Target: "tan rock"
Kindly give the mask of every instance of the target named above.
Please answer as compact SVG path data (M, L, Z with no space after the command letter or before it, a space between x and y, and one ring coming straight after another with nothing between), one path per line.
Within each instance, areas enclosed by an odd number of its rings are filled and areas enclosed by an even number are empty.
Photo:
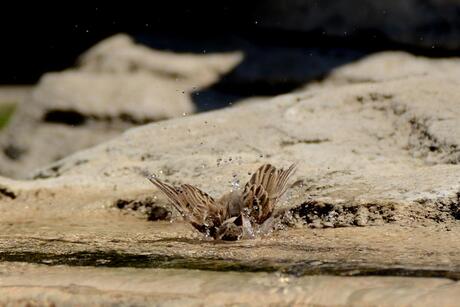
M116 266L151 268L175 268L255 271L277 271L276 275L266 275L261 283L276 277L327 274L360 276L365 275L399 275L441 277L458 280L460 272L459 218L460 170L459 164L460 107L459 82L453 71L442 75L408 75L404 77L315 88L218 111L176 118L131 129L109 141L76 153L35 172L36 180L22 181L0 178L0 259L56 265ZM143 171L152 172L168 182L193 184L214 196L218 196L246 181L252 172L263 163L286 166L296 161L300 164L280 208L290 209L274 232L264 237L230 243L209 241L180 221L163 196L144 178ZM373 304L377 301L395 305L412 304L429 305L438 300L447 305L456 298L457 284L453 281L426 279L423 284L411 279L386 279L302 277L286 290L293 300L299 298L321 305ZM78 299L88 299L87 286L95 287L95 298L112 302L105 289L114 295L126 295L126 303L137 299L111 285L127 284L111 276L125 269L109 272L97 285L78 280ZM276 304L287 298L275 295L280 290L270 284L250 297L254 301L264 298ZM245 303L244 296L235 297L246 284L232 281L223 283L236 290L223 296L230 302ZM171 221L147 222L159 207L173 212ZM39 299L43 289L32 282L25 295L10 298ZM57 302L68 293L50 286L48 294ZM13 276L5 285L10 286L15 282L19 293L25 281ZM145 270L130 280L141 288ZM56 269L62 280L72 273L65 270ZM195 288L197 297L211 299L211 292L204 296ZM218 297L223 288L210 288ZM303 289L313 287L304 297ZM267 291L274 291L274 296L266 296ZM224 273L222 279L231 278Z
M2 277L0 284L0 304L71 305L117 305L186 306L200 306L204 305L223 306L230 305L263 306L271 305L282 306L302 305L323 306L395 306L406 305L429 306L437 305L454 306L460 298L460 282L438 279L417 278L373 277L354 278L350 277L312 276L297 278L275 274L259 273L234 273L204 272L181 270L94 268L82 267L69 268L65 267L52 267L40 265L2 264L0 270Z
M36 173L36 178L59 177L45 183L86 182L107 190L105 194L96 189L99 198L104 199L134 194L151 193L153 187L138 174L143 170L154 172L171 181L192 183L217 196L231 188L229 181L234 174L243 183L261 163L269 162L282 167L298 160L300 164L296 177L302 183L288 205L298 205L306 201L308 196L322 202L353 205L374 204L403 207L422 201L434 204L440 201L455 201L458 188L458 158L456 134L460 133L456 104L459 100L456 80L425 77L414 77L409 79L367 84L355 84L338 88L333 91L326 87L323 91L307 92L281 96L270 101L148 125L124 133L120 138L64 159ZM117 185L116 194L111 190ZM432 101L441 101L436 106ZM396 213L405 214L403 210Z
M130 38L124 35L119 35L100 43L82 56L81 65L77 69L45 74L30 96L17 106L17 110L10 124L0 137L0 143L4 153L0 157L0 173L7 177L24 178L34 169L60 159L74 152L110 139L128 128L147 123L192 113L195 109L191 96L192 92L217 80L222 73L229 70L241 60L241 54L237 53L205 55L174 54L170 52L156 51L134 43Z
M183 82L188 81L196 88L202 87L211 84L217 80L219 76L226 73L237 65L242 60L243 56L240 52L214 54L198 55L190 53L180 54L169 52L155 50L139 44L134 43L130 37L124 34L118 34L107 39L101 42L83 54L80 58L79 65L82 70L94 72L125 73L129 73L141 71L149 73L156 76L162 76L168 79L177 79Z
M4 86L0 86L0 108L1 106L10 105L15 105L22 101L26 96L30 94L32 87L30 86L14 86L2 85Z

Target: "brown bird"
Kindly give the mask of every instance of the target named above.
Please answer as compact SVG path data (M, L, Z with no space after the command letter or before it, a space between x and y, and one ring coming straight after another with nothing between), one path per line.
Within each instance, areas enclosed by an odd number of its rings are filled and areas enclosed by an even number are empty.
M277 169L269 164L264 164L254 173L242 191L238 190L226 194L216 200L201 190L189 184L184 184L180 186L173 186L163 182L154 176L149 176L148 179L165 194L178 212L200 232L215 239L230 240L237 240L245 238L253 238L256 231L270 226L276 203L287 190L287 182L297 167L293 163L287 170Z

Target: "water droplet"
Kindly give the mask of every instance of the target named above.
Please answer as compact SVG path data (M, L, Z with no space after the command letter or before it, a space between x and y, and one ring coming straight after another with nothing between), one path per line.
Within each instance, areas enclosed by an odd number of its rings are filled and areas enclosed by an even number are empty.
M232 191L238 190L240 186L240 182L236 175L233 175L233 177L231 181Z

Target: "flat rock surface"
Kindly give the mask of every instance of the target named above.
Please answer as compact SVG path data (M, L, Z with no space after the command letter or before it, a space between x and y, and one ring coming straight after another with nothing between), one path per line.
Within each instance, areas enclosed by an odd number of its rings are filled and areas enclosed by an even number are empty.
M237 305L254 306L276 305L281 306L303 305L322 306L386 306L407 305L428 306L432 305L453 306L459 301L460 283L442 279L425 279L386 277L387 278L364 277L359 278L314 276L296 278L279 274L255 273L226 273L168 269L100 268L30 265L12 263L0 265L0 304L6 304L61 305L105 305L130 306L134 305L171 306L202 306L204 302L208 305L219 306Z

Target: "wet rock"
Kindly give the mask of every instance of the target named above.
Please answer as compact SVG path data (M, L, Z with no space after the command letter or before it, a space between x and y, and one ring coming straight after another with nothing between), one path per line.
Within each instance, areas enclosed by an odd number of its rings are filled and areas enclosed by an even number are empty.
M363 207L359 207L361 208L358 208L358 212L357 212L355 217L354 222L357 226L366 226L366 223L367 225L369 219L368 216L368 212L367 208Z
M170 52L161 52L136 44L127 35L118 35L102 42L85 53L76 68L62 72L45 74L30 95L20 103L9 125L0 137L0 146L3 150L0 156L0 173L7 177L24 178L34 169L60 159L74 152L97 144L112 138L131 127L175 117L180 117L194 112L195 108L192 102L191 93L217 80L221 74L230 69L240 61L241 55L237 53L206 55L175 54Z
M334 224L331 222L323 222L322 224L324 228L330 228L334 227Z
M134 128L109 141L76 153L36 171L35 180L23 181L0 178L0 184L15 197L0 197L0 261L43 263L48 265L130 267L139 269L172 268L229 271L262 271L291 276L324 274L360 276L365 275L389 275L441 277L458 280L460 275L459 222L460 169L456 150L460 145L459 82L454 73L456 59L443 75L414 75L370 82L365 81L319 86L267 100L218 111L171 119ZM298 168L278 209L285 214L271 232L254 240L243 240L230 243L209 240L181 221L166 199L144 176L152 172L169 184L189 183L216 197L238 187L238 182L244 182L263 162L285 167L296 161ZM171 210L173 221L148 221L147 203L151 205L153 217L161 216L158 207ZM365 67L365 60L355 65ZM132 277L132 282L143 279ZM439 150L429 150L435 145Z
M1 279L0 284L0 304L61 305L72 304L87 305L117 305L121 306L142 305L172 305L176 306L225 305L241 305L250 306L273 305L281 306L300 305L342 306L347 305L381 305L385 306L406 305L428 306L437 305L455 305L460 298L460 283L444 279L381 277L363 277L359 278L347 277L313 276L294 278L285 275L261 273L241 273L201 272L193 270L129 269L77 267L69 268L64 266L54 267L43 265L2 264L0 268Z
M309 227L317 229L323 228L323 223L321 223L321 220L317 219L318 220L313 220L309 225Z

